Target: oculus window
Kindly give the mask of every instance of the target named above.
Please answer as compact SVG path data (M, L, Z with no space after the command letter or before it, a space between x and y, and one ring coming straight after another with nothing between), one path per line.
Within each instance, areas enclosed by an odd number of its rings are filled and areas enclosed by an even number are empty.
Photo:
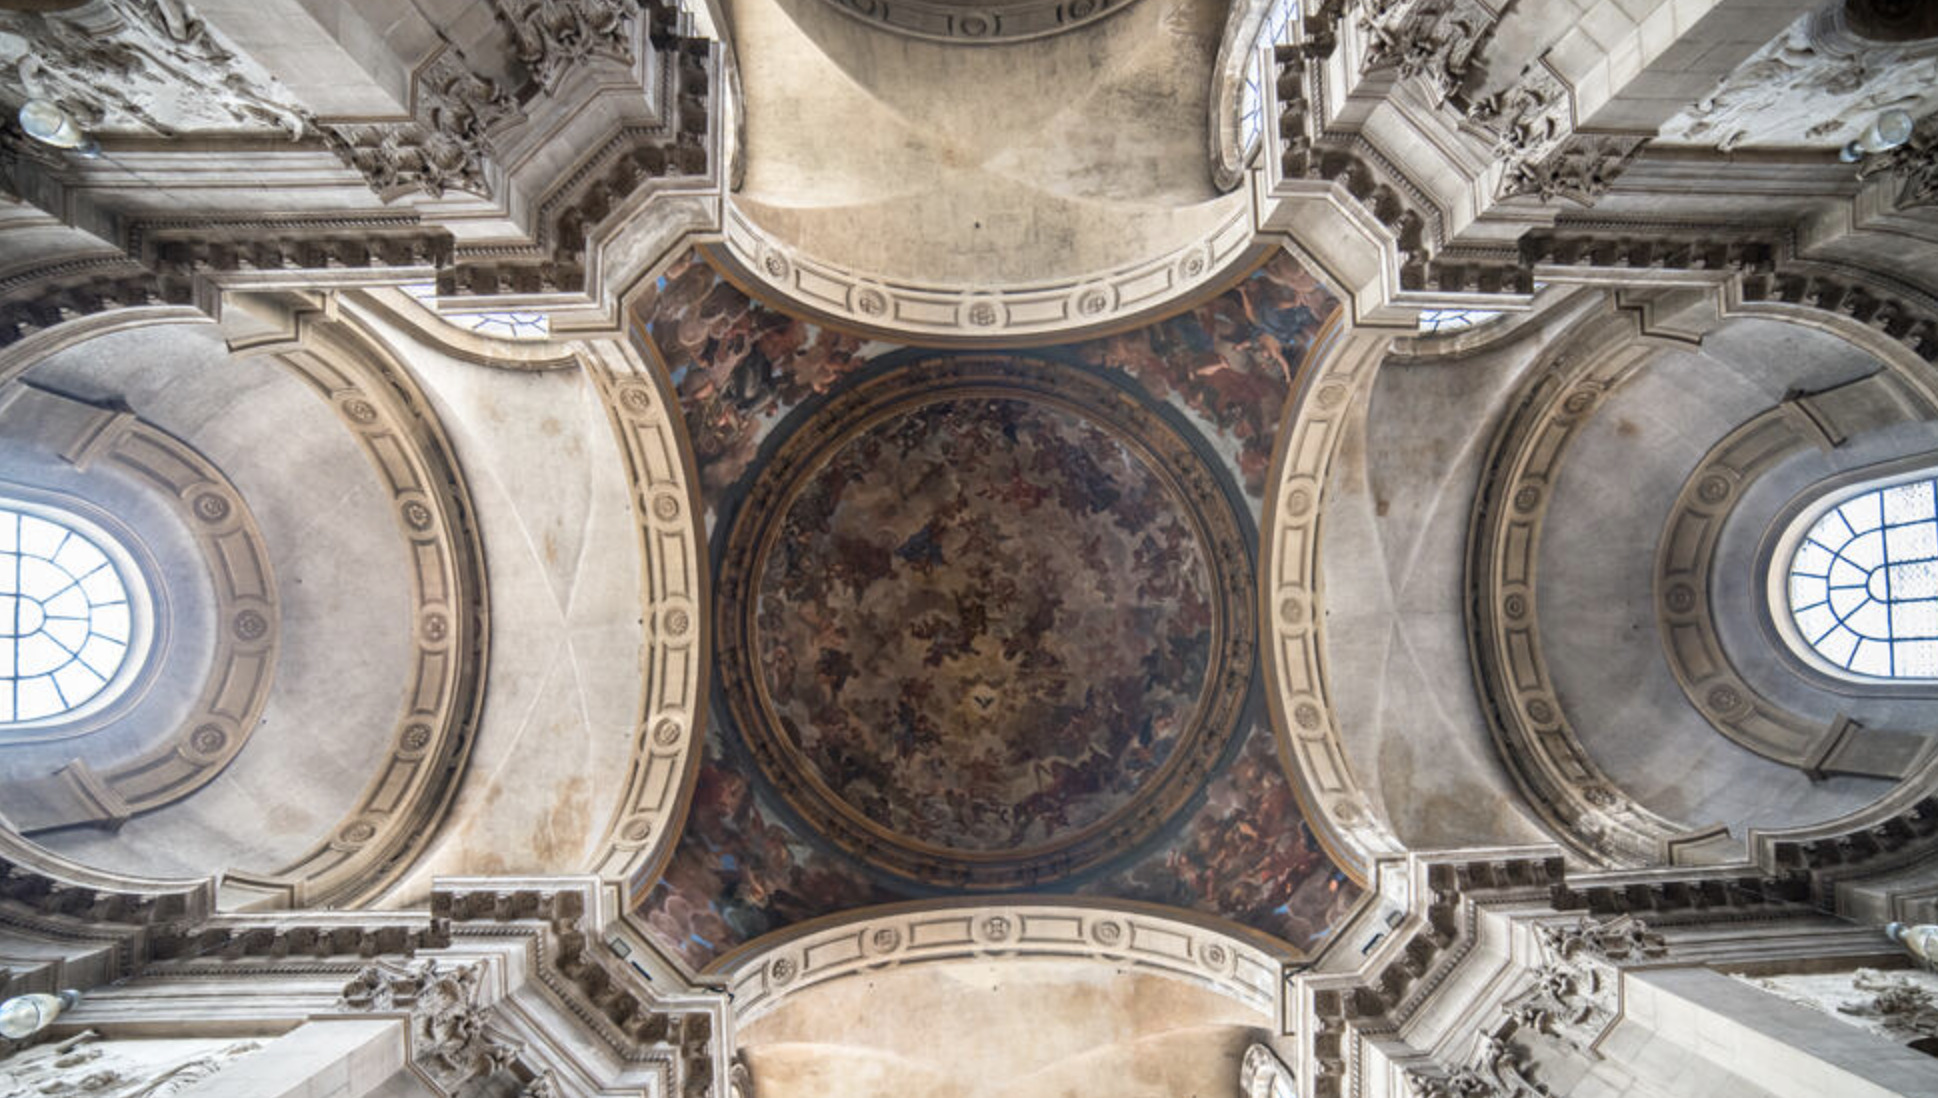
M111 704L136 676L147 654L149 600L144 577L120 542L92 523L66 510L0 499L0 731L60 723L92 714Z
M1787 639L1810 663L1854 680L1938 680L1938 470L1928 466L1913 475L1866 483L1802 514L1793 528L1802 532L1788 558L1785 579L1788 615L1775 614Z

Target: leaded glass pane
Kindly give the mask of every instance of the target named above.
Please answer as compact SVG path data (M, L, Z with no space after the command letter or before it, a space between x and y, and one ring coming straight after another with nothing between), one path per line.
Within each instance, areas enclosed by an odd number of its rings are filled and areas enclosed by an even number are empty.
M0 725L45 720L76 710L95 698L118 674L127 655L131 626L127 581L110 556L87 535L48 517L0 507Z
M1799 636L1832 665L1858 675L1880 678L1938 678L1938 478L1926 478L1863 491L1822 514L1811 526L1790 560L1788 580L1791 619Z

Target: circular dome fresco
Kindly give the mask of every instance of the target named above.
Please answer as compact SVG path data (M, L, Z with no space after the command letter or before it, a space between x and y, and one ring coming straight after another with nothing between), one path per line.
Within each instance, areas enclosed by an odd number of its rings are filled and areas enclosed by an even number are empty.
M1012 0L996 3L981 3L974 0L826 0L839 10L872 26L908 36L951 43L970 44L1018 41L1043 37L1084 26L1112 12L1129 6L1135 0Z
M936 360L896 370L835 398L778 447L742 507L726 546L718 643L724 695L769 781L809 823L865 862L937 885L998 888L1038 883L1089 867L1150 835L1192 794L1229 740L1245 699L1253 659L1252 578L1241 525L1210 466L1166 420L1119 388L1071 369L1005 358Z

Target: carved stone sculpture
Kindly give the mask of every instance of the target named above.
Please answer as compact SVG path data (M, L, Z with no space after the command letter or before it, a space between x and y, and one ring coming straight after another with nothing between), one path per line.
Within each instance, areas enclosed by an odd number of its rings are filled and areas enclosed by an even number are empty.
M343 989L341 1006L350 1011L409 1012L409 1034L412 1065L440 1094L451 1095L472 1079L491 1076L510 1067L517 1059L517 1051L488 1031L489 1010L476 1002L483 970L480 964L452 967L441 966L434 958L403 963L381 962L366 967Z
M1476 0L1377 0L1362 14L1362 27L1370 42L1362 68L1368 71L1395 66L1402 78L1419 77L1429 89L1437 105L1459 96L1476 70L1476 59L1498 23L1498 15Z
M1552 1098L1549 1089L1533 1080L1527 1054L1511 1042L1513 1023L1509 1022L1496 1031L1481 1034L1473 1063L1450 1072L1409 1072L1408 1081L1416 1098Z
M1558 197L1570 199L1584 206L1591 206L1605 194L1649 139L1638 135L1576 134L1569 137L1557 150L1541 160L1510 160L1500 187L1499 198L1533 194L1546 202Z
M1570 925L1544 926L1539 929L1543 945L1561 959L1571 961L1584 957L1592 957L1616 962L1626 962L1663 958L1668 952L1666 940L1659 934L1648 929L1647 924L1631 915L1617 915L1599 921L1585 917Z
M621 0L494 0L495 12L512 37L516 54L539 89L550 95L567 72L579 66L601 59L625 66L633 65L638 5Z
M439 198L449 189L490 197L486 168L490 130L520 115L514 98L493 81L473 73L453 50L440 54L417 78L416 121L400 123L350 124L327 126L326 137L346 163L358 170L377 194L389 199L414 190Z

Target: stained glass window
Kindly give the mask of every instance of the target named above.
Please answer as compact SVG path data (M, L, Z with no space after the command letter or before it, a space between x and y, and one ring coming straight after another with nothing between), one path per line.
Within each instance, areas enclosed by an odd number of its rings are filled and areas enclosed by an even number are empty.
M1816 517L1791 557L1788 574L1789 610L1798 635L1822 660L1852 675L1885 679L1938 679L1938 477L1927 476L1871 488L1846 498Z
M402 285L403 290L447 322L468 330L495 337L513 339L542 339L549 337L549 316L539 312L498 311L482 312L438 312L436 283L413 283Z
M1269 72L1263 57L1256 54L1248 64L1240 95L1239 112L1239 126L1247 159L1260 141L1264 122L1264 100L1268 87L1275 87L1276 74ZM1257 42L1261 46L1284 44L1290 40L1292 20L1299 10L1298 0L1275 0L1264 18Z
M0 504L0 727L61 717L94 703L118 679L134 640L134 612L123 567L90 536L50 514L28 513Z
M1500 313L1496 311L1460 308L1448 309L1430 309L1422 311L1419 318L1419 330L1424 334L1449 334L1473 328L1499 317Z

